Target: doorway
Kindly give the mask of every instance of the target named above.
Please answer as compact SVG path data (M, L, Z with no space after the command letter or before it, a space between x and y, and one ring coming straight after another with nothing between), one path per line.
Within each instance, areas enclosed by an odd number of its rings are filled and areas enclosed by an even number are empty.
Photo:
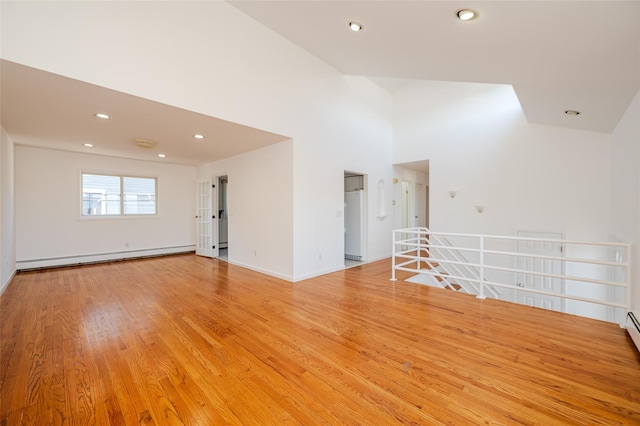
M420 183L416 183L415 222L414 226L424 228L428 228L429 226L428 208L429 198L429 186L425 184Z
M219 248L217 258L228 261L229 254L228 252L229 248L228 241L229 243L228 208L228 175L217 177L217 231L218 242L217 247Z
M403 229L407 228L412 227L410 217L411 212L410 209L409 186L409 182L405 181L401 181L401 226Z
M356 266L363 263L365 256L366 222L366 194L365 190L366 176L362 174L344 171L344 249L345 267Z

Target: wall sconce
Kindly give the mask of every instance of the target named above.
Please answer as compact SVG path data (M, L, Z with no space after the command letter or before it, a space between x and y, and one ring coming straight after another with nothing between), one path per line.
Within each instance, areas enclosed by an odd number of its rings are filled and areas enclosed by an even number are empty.
M458 192L457 190L449 190L448 193L450 197L451 198L455 198Z
M476 205L475 207L478 213L483 213L484 209L485 211L486 206L482 205Z

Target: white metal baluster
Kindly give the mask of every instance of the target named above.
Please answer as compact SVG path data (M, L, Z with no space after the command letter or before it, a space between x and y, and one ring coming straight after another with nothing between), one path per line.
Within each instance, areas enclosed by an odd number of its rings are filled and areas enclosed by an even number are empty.
M481 299L485 299L486 297L484 294L484 236L480 236L480 254L479 252L480 258L480 266L479 264L480 272L480 277L479 275L480 283L480 291L478 295L477 294L477 298Z
M396 281L396 273L395 275L396 267L396 255L395 257L396 249L396 236L397 232L394 230L392 233L392 277L389 281Z

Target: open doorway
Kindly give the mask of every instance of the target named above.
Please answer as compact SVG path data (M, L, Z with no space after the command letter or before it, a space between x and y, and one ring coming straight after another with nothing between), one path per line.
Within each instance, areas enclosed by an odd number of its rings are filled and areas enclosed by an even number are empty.
M228 251L229 250L228 243L229 239L228 214L228 175L217 177L217 224L217 231L219 252L218 257L219 259L228 261L229 254Z
M430 182L430 160L423 160L409 163L398 163L394 165L401 181L399 189L400 193L396 195L400 201L400 217L397 223L401 228L422 227L430 228Z
M429 200L429 188L428 184L422 183L416 183L415 200L415 221L414 226L418 227L429 228L429 210L428 206Z
M344 247L345 267L352 267L362 264L365 258L366 220L366 176L358 173L344 171Z

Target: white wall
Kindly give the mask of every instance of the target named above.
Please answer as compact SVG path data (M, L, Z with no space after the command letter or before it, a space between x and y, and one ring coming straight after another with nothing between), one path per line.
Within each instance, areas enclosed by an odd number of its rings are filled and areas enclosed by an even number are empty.
M227 208L228 222L228 258L229 262L288 280L293 280L293 199L293 178L292 174L293 142L287 141L234 157L199 167L197 171L198 179L209 179L219 176L228 175L228 204Z
M566 240L609 241L611 178L611 135L528 123L512 88L506 85L499 85L447 82L412 82L399 89L394 98L394 163L430 160L430 227L433 231L509 235L516 235L517 231L542 232L559 232ZM568 301L566 309L570 313L607 319L608 309L590 306L580 302ZM588 285L567 284L567 294L607 297L606 290L596 296ZM572 258L575 247L569 246L564 254ZM487 206L482 214L477 212L476 205ZM449 196L449 190L459 191L454 199Z
M611 204L612 208L611 229L611 234L614 238L633 243L633 253L632 260L634 264L632 294L632 310L640 312L640 251L637 247L640 243L640 92L638 92L614 131L613 136L612 153Z
M337 75L328 75L322 85L327 88L307 105L312 108L308 117L310 127L304 130L300 139L294 138L294 275L297 280L343 268L344 261L344 170L353 171L367 176L365 187L366 212L365 225L368 231L365 236L365 262L389 257L391 253L391 231L393 227L392 216L381 218L376 217L377 207L377 183L381 178L385 183L385 202L390 204L392 197L392 185L393 171L390 160L392 155L391 126L392 103L390 95L371 83L367 78Z
M515 235L517 230L562 232L567 239L609 240L609 206L610 182L611 136L604 134L527 123L511 86L447 82L413 82L402 87L395 95L394 140L394 164L430 159L430 224L433 231ZM474 207L478 204L486 205L485 211L480 215ZM448 190L458 190L457 197L450 198Z
M16 256L19 270L42 265L38 260L49 260L46 264L68 264L72 257L105 254L114 254L106 258L118 258L127 257L126 252L139 253L143 250L151 251L175 247L179 251L194 249L195 239L194 209L195 197L195 168L191 167L66 152L35 148L17 145L15 149L16 231ZM82 171L110 174L124 174L148 177L157 177L157 216L149 217L87 218L81 216L81 175Z
M14 145L12 141L0 126L0 295L5 290L14 274L16 270L15 216L14 173Z
M292 187L293 218L289 224L280 223L279 235L292 235L283 253L292 253L293 269L283 260L277 260L278 270L274 272L296 280L341 268L344 262L343 223L343 171L353 170L368 174L370 182L386 180L391 201L391 96L366 78L345 76L224 2L14 2L2 5L2 56L8 60L223 119L290 136L293 141L293 162L289 165ZM392 219L375 219L375 196L369 199L368 250L369 260L389 256ZM261 177L256 185L281 178L281 171L272 169ZM252 245L269 246L268 234L260 241L251 240ZM281 207L268 201L265 209L277 210ZM252 265L261 268L261 261L253 258Z

